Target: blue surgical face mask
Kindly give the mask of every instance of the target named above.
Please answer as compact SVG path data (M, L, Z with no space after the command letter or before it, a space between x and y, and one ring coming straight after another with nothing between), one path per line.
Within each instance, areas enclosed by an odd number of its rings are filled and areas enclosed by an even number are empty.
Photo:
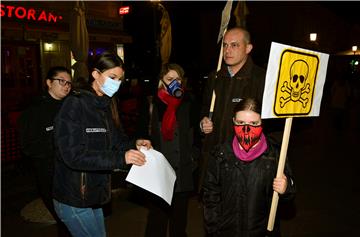
M111 77L106 77L104 84L101 87L101 89L107 96L112 97L118 90L120 86L121 82L121 80L118 81L110 78Z
M168 93L173 96L177 98L181 98L183 94L183 90L181 86L181 85L178 80L174 80L168 85L167 85L164 83L166 86Z

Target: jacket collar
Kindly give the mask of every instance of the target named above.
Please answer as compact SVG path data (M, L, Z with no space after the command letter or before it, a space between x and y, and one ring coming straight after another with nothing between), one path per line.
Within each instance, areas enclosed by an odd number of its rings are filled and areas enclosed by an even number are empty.
M82 94L88 97L96 108L103 109L105 109L109 107L110 106L111 98L105 95L103 96L99 96L93 91L85 90L82 89L78 90L78 93Z
M241 69L232 77L235 79L241 80L244 79L249 79L251 76L251 72L253 65L253 61L250 55L248 57L245 63ZM223 64L221 69L218 73L219 76L226 77L231 77L228 71L227 65Z
M62 100L58 100L54 98L50 95L48 91L44 91L41 96L41 99L48 102L61 104L63 100L62 98ZM64 100L66 98L65 96Z

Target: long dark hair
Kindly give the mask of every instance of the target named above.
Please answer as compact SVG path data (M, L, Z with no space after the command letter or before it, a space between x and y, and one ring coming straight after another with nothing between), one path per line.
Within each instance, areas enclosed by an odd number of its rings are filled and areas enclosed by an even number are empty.
M89 68L90 69L88 85L91 89L94 79L92 76L92 71L96 70L102 73L103 72L110 69L117 67L124 69L124 64L122 59L115 53L111 51L104 51L104 52L96 56L94 60L92 62ZM116 93L111 99L111 105L112 117L116 127L120 128L121 125L120 120L118 109L118 105Z
M96 70L100 72L104 72L105 71L116 67L120 67L124 69L124 65L123 61L118 55L111 51L104 51L104 52L96 56L89 68L90 68L91 71ZM94 80L92 77L91 75L92 80Z

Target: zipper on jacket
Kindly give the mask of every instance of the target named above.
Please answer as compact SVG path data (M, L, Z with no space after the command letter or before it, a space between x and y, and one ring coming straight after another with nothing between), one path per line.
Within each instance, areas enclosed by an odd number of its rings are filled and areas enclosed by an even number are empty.
M106 129L106 135L108 144L105 144L109 147L111 147L112 142L110 129L108 117L108 114L104 111L100 111L101 114L104 120ZM111 116L110 119L112 119Z
M108 118L107 113L106 113L102 111L102 114L105 121L105 124L107 132L106 134L108 143L107 146L111 149L112 142L111 133L110 129L109 122ZM111 175L109 175L108 189L109 199L111 198ZM110 117L111 119L113 118L111 117Z
M83 200L85 200L86 184L86 174L83 172L81 172L80 189L81 196Z
M107 131L108 141L109 143L107 144L109 148L111 148L112 142L111 133L108 119L105 117L105 122Z

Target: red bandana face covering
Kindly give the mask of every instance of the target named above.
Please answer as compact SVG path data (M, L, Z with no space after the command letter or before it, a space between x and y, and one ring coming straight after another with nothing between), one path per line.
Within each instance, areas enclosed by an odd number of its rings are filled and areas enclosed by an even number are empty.
M259 141L261 136L262 130L262 126L242 125L234 125L235 134L242 148L247 152Z

